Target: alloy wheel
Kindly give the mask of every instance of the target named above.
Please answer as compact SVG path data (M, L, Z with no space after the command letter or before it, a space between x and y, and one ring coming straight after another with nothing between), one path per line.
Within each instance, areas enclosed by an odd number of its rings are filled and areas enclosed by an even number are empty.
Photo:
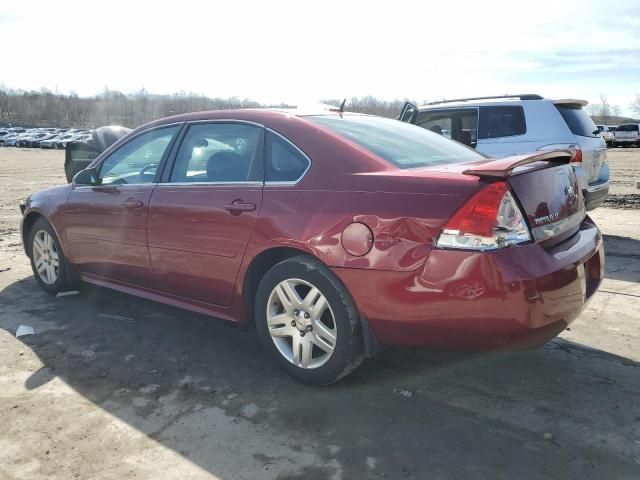
M48 285L52 285L56 282L60 270L59 255L53 237L46 230L39 230L34 236L32 252L35 268L41 280Z
M280 282L273 289L270 294L266 313L267 325L270 336L281 355L291 363L301 368L312 369L320 367L328 362L332 355L336 346L337 332L335 318L327 299L318 288L306 281L299 279L291 278Z

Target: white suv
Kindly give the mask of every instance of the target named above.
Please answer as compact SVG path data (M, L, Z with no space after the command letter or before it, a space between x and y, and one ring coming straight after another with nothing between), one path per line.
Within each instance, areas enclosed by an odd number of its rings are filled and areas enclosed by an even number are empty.
M526 94L462 99L434 102L418 107L409 103L405 104L398 119L429 129L466 145L490 157L499 158L507 156L554 149L570 149L573 153L572 161L588 210L595 208L607 197L609 188L609 171L605 141L594 123L583 107L587 105L587 101L574 99L556 100L546 99L538 95Z
M614 137L614 133L615 127L610 126L606 125L596 125L596 126L605 142L607 146L611 146L613 145Z
M616 129L614 135L614 146L620 145L623 146L629 146L633 145L640 146L640 125L636 123L630 123L619 125Z

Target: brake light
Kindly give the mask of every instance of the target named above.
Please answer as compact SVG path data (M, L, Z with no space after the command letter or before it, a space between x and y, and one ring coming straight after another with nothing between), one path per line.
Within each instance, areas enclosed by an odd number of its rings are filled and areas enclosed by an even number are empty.
M570 163L573 164L581 164L582 162L582 151L579 145L574 145L576 146L571 146L570 149L572 153L572 157L570 159Z
M530 241L531 236L523 216L508 187L505 182L496 182L488 185L474 195L453 215L440 234L436 242L437 247L446 248L483 250L492 250Z

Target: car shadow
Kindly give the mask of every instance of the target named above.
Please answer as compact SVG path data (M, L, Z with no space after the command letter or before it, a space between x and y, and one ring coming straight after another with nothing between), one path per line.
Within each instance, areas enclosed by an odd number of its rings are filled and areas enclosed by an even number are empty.
M31 278L9 284L0 294L0 326L13 336L18 323L35 323L37 334L19 339L38 356L43 365L26 379L24 388L36 393L58 378L99 408L220 479L255 478L427 478L501 478L631 478L640 471L637 461L640 424L640 364L632 360L558 338L539 350L523 352L471 353L436 351L414 348L385 350L344 380L330 387L312 388L295 383L274 366L259 347L252 328L180 310L100 288L85 286L79 295L57 298L42 293Z
M640 240L632 238L605 234L603 236L605 248L605 278L630 282L640 282Z

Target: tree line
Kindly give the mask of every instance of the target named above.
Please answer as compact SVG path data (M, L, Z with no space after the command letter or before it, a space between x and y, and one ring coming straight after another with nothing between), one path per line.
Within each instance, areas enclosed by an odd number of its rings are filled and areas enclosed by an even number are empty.
M611 104L606 94L600 94L599 103L592 103L586 108L596 124L613 125L618 125L622 123L638 122L639 121L632 118L626 117L621 115L621 109L619 105ZM640 117L640 95L637 95L635 100L629 105L629 108L636 117Z
M155 119L181 113L203 110L260 107L259 103L251 100L234 97L228 98L210 98L195 93L181 92L169 95L152 94L144 89L128 94L106 88L100 94L89 97L80 97L76 93L62 94L43 89L39 91L28 91L8 89L0 89L0 122L33 126L70 127L96 127L106 125L120 125L132 128Z
M239 108L276 107L290 107L286 104L272 105L264 105L251 99L234 97L224 98L212 98L192 92L179 92L167 95L152 94L144 88L127 94L106 88L98 95L87 97L81 97L75 93L63 94L44 89L37 91L28 91L5 88L0 84L0 124L51 127L87 127L91 128L106 125L120 125L133 128L152 120L176 114L196 111ZM345 110L373 114L392 118L398 115L406 99L384 100L372 96L351 97L346 101ZM606 95L601 95L599 103L589 105L588 110L597 124L616 124L631 120L620 116L620 107L610 103ZM630 106L635 115L640 116L640 94ZM321 103L337 106L341 105L343 99L324 99Z
M234 97L224 98L212 98L192 92L179 92L167 95L153 94L144 89L127 94L106 88L98 95L83 98L75 93L63 94L44 89L37 91L14 90L0 87L0 123L18 125L49 127L87 127L91 128L106 125L120 125L133 128L152 120L176 114L196 111L243 108L274 107L291 107L285 104L265 105L250 99ZM348 110L391 117L397 116L404 102L403 100L386 101L369 96L351 98L347 103ZM342 103L342 99L329 99L321 102L337 106Z

